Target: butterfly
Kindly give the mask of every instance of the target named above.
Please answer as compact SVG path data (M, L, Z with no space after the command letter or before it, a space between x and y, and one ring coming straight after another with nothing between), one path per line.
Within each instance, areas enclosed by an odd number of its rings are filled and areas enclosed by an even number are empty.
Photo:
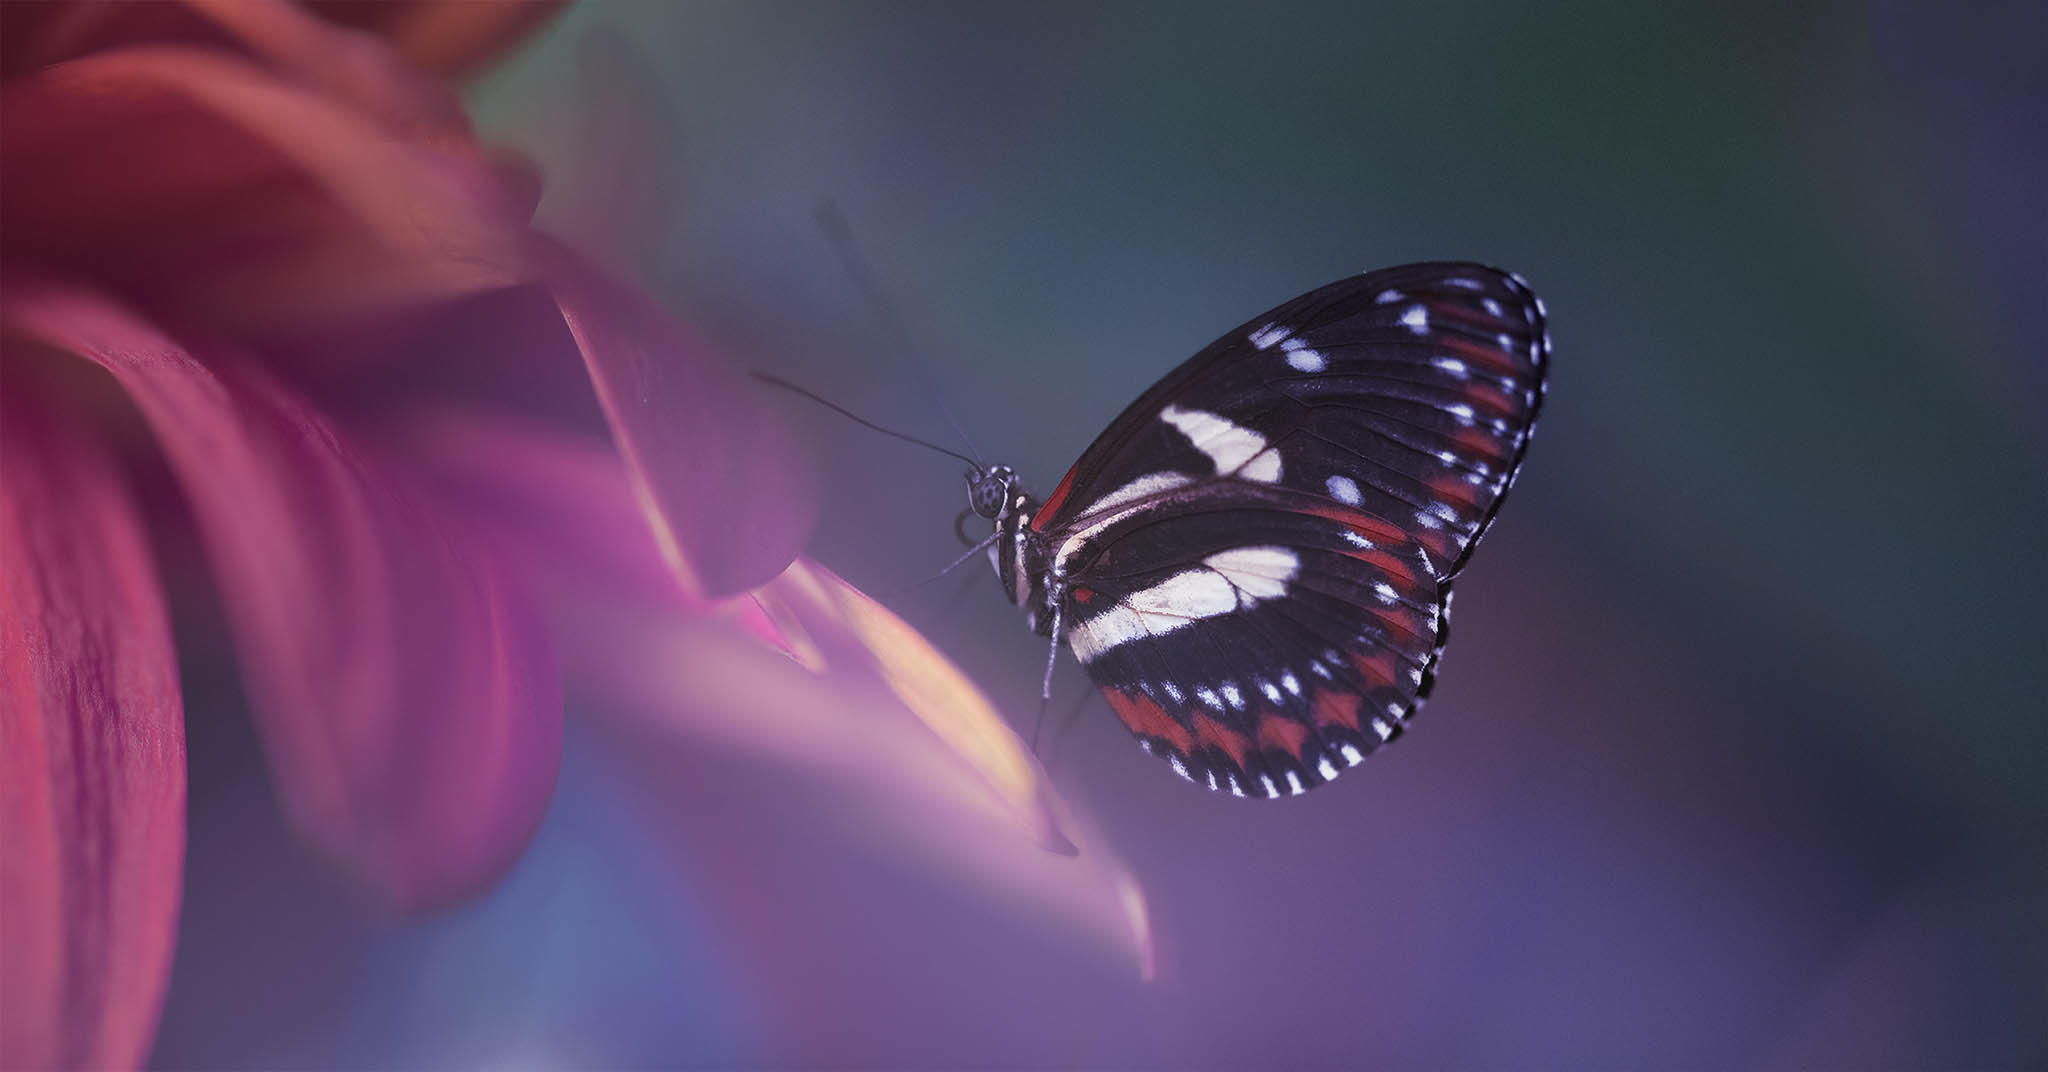
M1435 261L1372 271L1322 287L1243 323L1166 375L1115 418L1042 502L1023 490L1015 470L999 465L968 472L969 507L995 526L986 550L1004 591L1051 646L1046 679L1063 640L1139 744L1188 780L1239 796L1276 797L1323 785L1400 734L1430 692L1448 633L1452 586L1495 517L1520 468L1544 397L1550 350L1545 306L1521 277L1477 264Z

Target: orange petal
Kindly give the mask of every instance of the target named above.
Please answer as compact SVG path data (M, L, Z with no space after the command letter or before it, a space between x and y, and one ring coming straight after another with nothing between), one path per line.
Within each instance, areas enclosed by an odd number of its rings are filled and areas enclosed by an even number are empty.
M1053 795L1043 771L1025 745L971 681L940 654L914 628L822 566L801 559L760 594L784 602L815 637L822 638L828 659L858 661L878 674L909 711L976 772L1028 832L1048 850L1069 853L1075 850L1062 833L1052 805Z
M552 649L490 548L303 402L253 370L214 354L206 363L89 291L11 278L0 296L0 313L19 333L104 366L129 393L157 436L194 509L236 637L248 690L280 795L302 831L383 895L406 907L428 906L465 896L491 883L516 858L546 806L559 756L560 696Z
M0 499L0 885L0 1066L120 1068L139 1066L154 1033L174 945L185 836L185 739L175 662L166 617L141 528L110 464L72 427L23 403L18 379L0 397L0 450L6 476Z

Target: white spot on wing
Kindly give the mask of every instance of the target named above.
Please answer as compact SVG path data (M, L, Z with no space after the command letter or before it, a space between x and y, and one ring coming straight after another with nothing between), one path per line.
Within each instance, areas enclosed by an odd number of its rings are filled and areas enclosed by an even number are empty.
M1263 786L1266 796L1270 798L1277 798L1280 794L1279 790L1269 775L1261 775L1260 780Z
M1393 731L1393 727L1385 721L1375 718L1372 722L1373 728L1383 741L1391 738Z
M1206 687L1196 689L1196 696L1206 705L1215 710L1222 711L1221 701L1214 692Z
M1288 784L1290 793L1294 795L1301 795L1306 791L1298 773L1290 769L1283 773Z
M1356 746L1346 743L1340 746L1340 751L1348 766L1355 766L1364 761L1365 756Z
M1287 364L1301 372L1314 373L1323 371L1327 365L1324 357L1317 351L1304 347L1296 347L1289 345L1288 350Z
M1399 301L1404 297L1403 293L1397 289L1389 289L1380 293L1376 299L1376 304L1388 304Z
M1189 438L1193 445L1211 458L1219 474L1231 474L1247 468L1256 469L1256 474L1245 474L1251 479L1269 480L1278 478L1280 466L1278 454L1267 455L1270 460L1260 460L1260 455L1267 449L1265 439L1257 433L1242 427L1217 414L1168 405L1160 412L1161 419L1173 425ZM1257 460L1257 466L1248 465Z
M1235 683L1229 682L1223 682L1220 687L1221 694L1227 703L1233 708L1242 709L1244 705L1242 695Z
M1466 379L1469 375L1469 370L1465 363L1458 359L1450 357L1436 357L1432 362L1436 367L1459 379Z
M1260 350L1268 349L1273 345L1286 339L1289 333L1286 328L1270 324L1259 330L1252 332L1248 337L1249 341Z
M1326 482L1326 488L1332 497L1347 504L1356 505L1362 501L1360 491L1355 481L1341 475L1333 475Z
M1276 448L1269 447L1254 456L1240 467L1237 474L1243 478L1260 482L1271 483L1278 481L1282 473L1281 457Z
M1404 312L1400 321L1416 334L1426 333L1428 329L1428 315L1426 307L1419 304L1410 307Z
M1161 682L1163 691L1176 703L1180 703L1184 701L1184 697L1180 689L1171 681L1169 680Z
M1256 682L1258 687L1271 703L1277 705L1283 702L1282 694L1279 688L1270 681L1261 679Z
M1318 773L1326 781L1335 779L1340 774L1338 770L1326 756L1318 758Z
M1088 506L1081 516L1086 517L1135 501L1142 500L1185 485L1191 482L1191 478L1184 474L1168 471L1162 471L1140 476L1103 496Z
M1377 582L1374 586L1374 591L1381 601L1390 604L1398 601L1398 594L1396 590L1385 582Z
M1229 549L1211 555L1204 560L1204 565L1219 574L1244 596L1247 605L1254 600L1276 598L1286 594L1288 581L1292 580L1299 568L1299 558L1292 549L1274 546L1262 546Z
M1079 661L1088 663L1107 650L1140 638L1168 633L1202 619L1231 614L1264 600L1282 597L1299 569L1299 557L1290 548L1271 546L1233 548L1212 554L1197 568L1178 573L1153 586L1126 595L1103 612L1076 622L1067 633L1070 646ZM1197 693L1210 707L1221 707L1206 688Z
M1299 681L1291 671L1284 671L1281 678L1281 685L1289 693L1296 696L1301 696L1301 690Z
M1370 549L1375 546L1372 542L1353 530L1347 528L1343 533L1343 537L1350 543L1361 549Z

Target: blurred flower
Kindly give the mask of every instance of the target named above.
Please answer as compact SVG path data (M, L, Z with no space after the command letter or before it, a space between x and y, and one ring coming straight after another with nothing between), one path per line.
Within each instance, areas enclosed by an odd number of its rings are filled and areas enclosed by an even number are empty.
M545 809L558 759L563 665L572 683L615 698L621 732L740 748L833 784L891 837L920 836L945 860L1145 955L1142 900L1118 864L1092 849L1079 860L1017 847L1073 848L1041 771L977 691L894 616L796 554L816 508L795 451L748 381L650 303L529 224L540 186L530 166L477 144L453 95L405 59L442 74L470 71L546 15L541 5L318 5L388 42L285 5L188 0L180 4L0 6L0 320L5 488L0 494L0 774L7 841L0 859L0 1063L130 1067L147 1052L171 955L184 851L184 727L167 614L145 535L153 528L123 469L149 440L169 465L208 559L277 792L299 831L372 891L402 908L442 905L484 889L514 861Z

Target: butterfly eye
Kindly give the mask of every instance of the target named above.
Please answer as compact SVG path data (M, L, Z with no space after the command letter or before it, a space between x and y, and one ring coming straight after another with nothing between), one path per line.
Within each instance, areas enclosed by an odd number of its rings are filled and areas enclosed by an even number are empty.
M981 473L970 472L967 476L969 481L969 501L971 509L983 518L996 519L1002 516L1009 501L1015 480L1013 471L1006 467L998 466Z

